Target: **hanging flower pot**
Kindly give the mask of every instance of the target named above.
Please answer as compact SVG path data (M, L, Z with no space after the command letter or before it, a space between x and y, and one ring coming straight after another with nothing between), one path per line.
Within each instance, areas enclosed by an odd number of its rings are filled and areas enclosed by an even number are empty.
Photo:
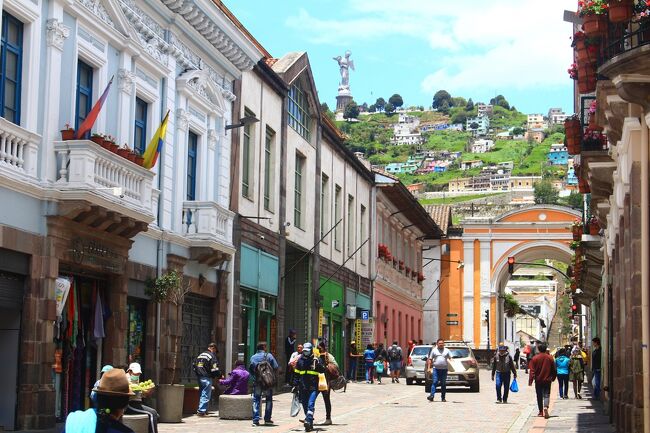
M136 154L135 159L135 163L140 166L143 166L144 162L144 157L141 155Z
M579 179L579 192L583 194L585 194L590 193L590 187L586 179Z
M564 125L565 129L566 143L568 153L574 155L579 153L579 149L582 138L582 128L581 124L579 120L576 116L571 116L565 120Z
M613 23L621 23L629 21L633 15L633 0L609 0L609 21Z
M600 230L600 226L598 220L594 217L592 217L589 222L589 234L593 236L595 236L599 235Z
M581 94L591 93L596 90L597 80L595 65L589 64L584 65L580 64L578 72L578 87Z
M591 14L583 16L583 23L582 27L584 32L587 37L592 37L603 36L607 34L608 27L607 14Z
M582 225L574 225L572 228L572 233L574 241L578 241L581 240L583 232L583 228Z
M597 62L600 49L601 41L601 37L588 37L582 32L578 32L574 34L572 46L575 48L575 58L577 63L584 64L594 63Z
M61 130L61 136L63 141L74 140L75 132L75 130L70 127L69 124L66 124L66 128Z

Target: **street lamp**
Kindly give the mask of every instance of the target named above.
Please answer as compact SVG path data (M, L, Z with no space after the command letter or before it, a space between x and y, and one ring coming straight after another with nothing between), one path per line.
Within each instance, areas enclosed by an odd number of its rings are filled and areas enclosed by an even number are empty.
M258 120L255 116L249 116L247 115L242 118L241 118L239 123L225 126L225 130L229 130L238 128L242 127L259 122L259 118Z

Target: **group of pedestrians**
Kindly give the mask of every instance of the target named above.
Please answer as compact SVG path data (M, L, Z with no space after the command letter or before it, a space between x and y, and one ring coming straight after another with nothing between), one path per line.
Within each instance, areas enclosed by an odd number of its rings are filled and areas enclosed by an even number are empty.
M393 341L392 345L386 349L382 343L379 343L375 349L374 344L368 344L365 351L361 354L356 354L356 343L352 341L349 351L349 369L347 377L348 381L356 379L357 363L357 358L363 358L366 383L371 384L376 383L381 384L384 376L389 372L392 383L399 383L404 357L403 352L397 341Z

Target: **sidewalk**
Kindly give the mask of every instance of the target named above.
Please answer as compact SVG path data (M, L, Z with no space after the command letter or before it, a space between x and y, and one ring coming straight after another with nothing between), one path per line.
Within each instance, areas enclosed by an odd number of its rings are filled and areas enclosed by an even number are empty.
M514 429L510 429L510 433L534 433L557 432L608 433L615 433L614 427L609 424L609 417L605 414L602 402L591 400L592 394L591 386L585 383L582 390L582 399L573 398L572 384L569 388L569 400L560 400L558 394L558 386L557 381L552 385L550 404L550 416L548 420L537 416L538 411L536 401L533 401L529 409L521 415L525 418L528 411L526 422L513 425Z

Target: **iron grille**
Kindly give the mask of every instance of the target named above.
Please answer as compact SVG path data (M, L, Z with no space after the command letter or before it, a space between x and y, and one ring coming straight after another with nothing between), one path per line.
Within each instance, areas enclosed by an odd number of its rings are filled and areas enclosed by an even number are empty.
M196 377L193 371L192 366L195 357L199 355L202 351L206 350L208 344L212 341L213 319L213 300L208 298L193 294L188 294L185 298L182 315L183 327L183 333L181 339L180 376L180 383L186 384L196 382Z

